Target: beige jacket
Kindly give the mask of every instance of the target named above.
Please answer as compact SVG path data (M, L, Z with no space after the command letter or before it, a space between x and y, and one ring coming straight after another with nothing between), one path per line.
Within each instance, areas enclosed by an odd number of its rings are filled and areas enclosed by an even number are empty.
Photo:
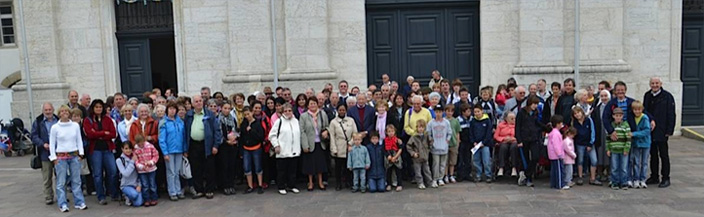
M332 157L339 158L347 158L347 152L348 148L352 143L352 134L357 131L354 119L350 117L346 117L342 119L336 116L331 122L328 130L330 138L330 153Z

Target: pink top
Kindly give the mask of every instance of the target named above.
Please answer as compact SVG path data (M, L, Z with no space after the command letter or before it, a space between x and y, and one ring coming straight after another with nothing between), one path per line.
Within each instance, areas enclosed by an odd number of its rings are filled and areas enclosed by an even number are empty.
M568 137L563 140L563 142L565 155L566 155L563 160L563 164L567 165L571 165L575 164L576 154L575 152L573 139L572 139Z
M278 113L274 112L270 118L270 126L273 126L279 118L279 117Z
M561 133L560 133L559 129L555 128L553 128L553 129L548 135L548 156L550 160L556 160L561 159L563 158L565 154L564 147L562 143L563 142Z
M159 158L158 150L150 143L145 141L143 146L135 145L134 149L134 153L137 157L137 161L135 163L138 173L146 173L153 172L157 170L156 164Z

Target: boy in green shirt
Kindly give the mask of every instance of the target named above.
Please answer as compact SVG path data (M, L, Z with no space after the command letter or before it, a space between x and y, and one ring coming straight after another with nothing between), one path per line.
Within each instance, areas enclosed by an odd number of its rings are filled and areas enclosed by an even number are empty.
M610 187L614 190L622 189L626 190L628 189L627 180L627 172L628 156L631 146L631 135L632 137L631 129L628 123L623 121L623 117L624 113L622 109L618 107L613 109L613 117L614 121L611 123L617 136L617 140L607 139L606 145L607 155L611 157L611 183Z
M445 183L456 183L455 171L455 167L457 163L459 146L459 134L461 127L458 119L454 118L453 114L455 110L454 105L448 104L445 108L445 112L446 120L450 123L450 127L452 130L452 136L449 143L448 162L447 170L445 171L446 175L444 178Z

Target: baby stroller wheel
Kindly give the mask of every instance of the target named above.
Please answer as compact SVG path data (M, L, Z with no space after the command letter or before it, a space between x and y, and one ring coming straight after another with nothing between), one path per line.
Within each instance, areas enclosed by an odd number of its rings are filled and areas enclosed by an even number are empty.
M21 149L17 151L17 156L24 156L25 152L23 149Z

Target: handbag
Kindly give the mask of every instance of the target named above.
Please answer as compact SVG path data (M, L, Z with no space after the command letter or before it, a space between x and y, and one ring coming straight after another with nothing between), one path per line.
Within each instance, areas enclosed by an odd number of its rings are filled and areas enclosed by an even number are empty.
M31 159L30 162L30 166L31 168L36 170L37 169L41 169L42 167L42 163L41 158L38 154L38 151L39 147L35 146L34 151L34 155Z
M189 160L185 157L183 157L182 160L182 166L180 172L180 176L185 179L191 179L192 177L190 164Z
M90 173L90 171L87 160L88 159L84 158L80 160L81 167L81 171L80 175L89 175Z

